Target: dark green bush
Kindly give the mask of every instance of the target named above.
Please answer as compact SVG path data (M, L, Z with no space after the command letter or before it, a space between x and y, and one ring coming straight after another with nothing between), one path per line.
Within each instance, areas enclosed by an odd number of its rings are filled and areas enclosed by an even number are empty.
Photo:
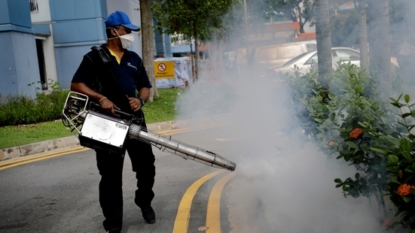
M69 91L60 89L57 83L53 83L49 86L54 90L49 94L38 92L35 99L25 96L10 96L4 97L0 95L0 126L27 124L36 123L60 119L62 110L67 95Z

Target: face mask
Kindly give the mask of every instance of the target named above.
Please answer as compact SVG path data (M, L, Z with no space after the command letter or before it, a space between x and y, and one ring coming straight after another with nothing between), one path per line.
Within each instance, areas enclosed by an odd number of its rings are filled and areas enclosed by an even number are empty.
M114 29L116 33L120 39L121 43L123 48L125 49L129 48L134 41L134 37L132 33L123 35L121 36L119 36L118 32ZM116 38L112 38L110 39L114 39Z
M125 49L129 48L134 41L134 37L132 33L120 36L119 37L121 41L122 45L123 48Z

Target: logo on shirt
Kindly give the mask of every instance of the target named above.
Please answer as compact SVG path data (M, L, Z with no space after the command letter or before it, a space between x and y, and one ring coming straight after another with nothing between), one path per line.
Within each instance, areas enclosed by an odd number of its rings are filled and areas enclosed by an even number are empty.
M128 61L127 66L134 68L136 71L137 69L137 67L133 65L129 62Z

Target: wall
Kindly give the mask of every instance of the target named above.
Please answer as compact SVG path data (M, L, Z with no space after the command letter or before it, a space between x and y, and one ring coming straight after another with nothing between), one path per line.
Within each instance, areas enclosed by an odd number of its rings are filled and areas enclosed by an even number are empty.
M31 12L31 19L33 26L35 29L39 26L46 26L49 33L42 33L35 31L36 39L41 39L42 41L44 54L45 64L46 78L48 81L51 80L55 82L58 81L58 78L56 66L56 61L54 47L53 33L51 21L51 17L49 0L37 0L38 6L38 12Z
M55 47L56 65L61 88L69 88L74 73L75 73L84 54L88 52L93 45L99 45L106 42L106 38L104 28L104 21L107 16L106 0L74 0L70 1L50 0L50 6L52 25L53 36Z
M31 97L34 97L36 92L36 88L40 88L40 84L36 82L40 81L34 36L31 34L13 31L8 33L0 33L0 50L3 54L7 54L7 56L0 56L0 92L2 96L15 95L23 95ZM33 86L28 86L28 84L35 82Z
M37 0L38 6L38 11L31 14L28 0L0 0L0 49L5 54L11 55L0 57L0 95L23 95L35 96L36 88L40 90L40 79L36 47L36 39L42 41L45 63L46 76L47 80L59 81L61 88L69 88L73 75L78 67L85 53L89 52L91 46L106 43L105 22L108 14L118 10L126 12L134 24L141 26L141 16L139 10L140 6L138 0ZM129 48L142 56L142 45L140 33L135 35L135 43ZM35 82L35 86L30 87L26 84ZM171 53L169 45L167 51Z
M0 56L0 93L2 96L17 95L22 95L34 97L36 93L36 88L40 88L40 83L36 83L40 80L37 58L35 40L31 26L30 11L30 6L27 0L0 0L0 50L4 56ZM34 82L35 84L31 86L27 85Z

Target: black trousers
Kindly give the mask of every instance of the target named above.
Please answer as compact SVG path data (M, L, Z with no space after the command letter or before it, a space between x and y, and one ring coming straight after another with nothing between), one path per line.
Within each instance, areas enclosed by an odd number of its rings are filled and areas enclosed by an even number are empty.
M97 167L101 176L101 180L99 186L99 200L105 219L103 223L105 230L116 228L122 228L123 212L123 192L122 187L123 185L122 178L124 159L124 154L120 154L110 153L104 150L96 150ZM154 165L155 159L151 145L147 143L138 140L126 139L125 145L132 164L133 171L136 172L137 184L137 189L135 192L135 203L141 208L147 208L150 206L154 196L153 188L155 175L156 174Z

